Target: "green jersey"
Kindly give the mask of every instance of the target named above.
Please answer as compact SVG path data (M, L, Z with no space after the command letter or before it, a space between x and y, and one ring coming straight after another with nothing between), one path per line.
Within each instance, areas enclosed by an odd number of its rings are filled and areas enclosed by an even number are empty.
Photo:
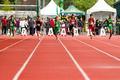
M113 23L112 19L108 19L108 27L111 31L113 27Z
M53 30L54 30L54 34L58 34L60 30L60 22L59 21L55 21L55 26Z
M10 27L13 31L15 27L15 22L13 21L15 21L13 17L11 20L10 18Z

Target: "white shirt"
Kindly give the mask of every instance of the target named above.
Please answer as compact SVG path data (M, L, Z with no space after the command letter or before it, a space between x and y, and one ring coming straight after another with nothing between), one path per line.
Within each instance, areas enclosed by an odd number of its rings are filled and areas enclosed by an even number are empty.
M20 22L20 27L27 27L28 26L28 22L24 20L23 20L21 21Z

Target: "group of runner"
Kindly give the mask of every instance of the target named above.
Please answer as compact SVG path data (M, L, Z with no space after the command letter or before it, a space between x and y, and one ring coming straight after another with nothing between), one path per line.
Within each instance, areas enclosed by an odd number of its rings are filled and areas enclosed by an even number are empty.
M36 31L38 37L40 36L40 32L43 27L43 26L47 26L44 24L49 24L49 26L48 30L50 27L53 28L53 32L57 40L58 36L58 35L60 32L61 27L64 27L66 29L66 33L70 34L70 35L74 36L74 28L78 28L78 31L79 33L82 32L84 24L84 22L82 18L83 17L77 17L72 14L70 17L69 15L66 19L66 16L61 16L63 17L57 16L54 18L48 18L47 22L46 20L45 22L41 17L40 19L40 15L39 17L38 15L36 19L31 18L27 19L28 18L21 19L17 19L12 15L7 19L5 15L1 20L2 32L2 34L7 34L7 30L9 29L10 31L10 35L14 36L15 34L15 29L16 31L19 30L19 27L22 27L21 30L24 29L28 30L28 25L29 27L30 35L34 35ZM88 18L88 27L91 40L93 37L94 36L96 35L95 29L96 25L95 27L96 22L95 19L91 13L89 20ZM110 34L109 39L112 37L113 29L113 21L110 15L109 17L106 21L106 27L108 27L109 31Z
M91 13L89 20L88 18L88 27L91 40L93 37L94 36L96 35L95 30L95 26L96 28L95 23L95 19ZM113 21L111 17L111 15L109 15L109 18L105 20L104 25L105 23L104 27L105 25L104 29L106 27L108 30L110 34L109 39L111 39L113 32Z

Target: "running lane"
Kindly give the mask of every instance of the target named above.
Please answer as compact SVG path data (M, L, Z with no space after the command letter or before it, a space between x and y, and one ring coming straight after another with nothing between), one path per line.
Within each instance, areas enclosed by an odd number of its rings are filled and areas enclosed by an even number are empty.
M84 80L83 76L78 70L71 59L68 54L62 46L59 41L52 38L51 38L48 37L44 38L42 42L37 49L34 54L32 58L27 66L20 76L19 79L20 80Z
M66 37L68 38L61 38L61 40L63 43L68 49L72 54L73 56L76 60L81 66L86 73L89 77L92 80L120 80L120 62L109 57L110 56L103 55L103 53L95 50L95 49L92 48L84 44L79 42L80 41L76 41L74 38L70 37ZM83 41L88 42L90 43L91 42L90 39L86 38L87 37L82 37L83 39L81 40L86 39ZM97 44L95 45L99 45L101 44ZM102 48L102 45L101 46Z
M1 41L0 44L0 50L1 50L17 42L21 40L22 39L6 39L8 40Z
M85 38L78 38L80 39L76 39L82 41L84 43L86 43L92 46L93 46L98 49L108 53L109 54L114 56L120 59L120 47L118 46L119 47L110 46L113 44L109 45L111 44L107 45L107 43L110 41L105 41L101 42L100 39L102 38L95 38L92 40ZM117 42L119 46L120 43L118 42ZM103 42L104 42L104 43L103 44ZM105 43L106 43L106 44L105 45Z
M23 41L14 46L13 46L8 49L4 51L0 52L0 80L12 80L12 79L14 75L21 66L32 51L38 42L38 40L34 39L27 39ZM13 38L10 42L14 42Z
M6 40L7 39L1 39L0 37L0 42L2 42Z
M97 37L93 38L96 40L96 39L100 41L106 42L112 44L119 46L120 46L120 38L118 36L114 36L110 39L109 39L106 37Z

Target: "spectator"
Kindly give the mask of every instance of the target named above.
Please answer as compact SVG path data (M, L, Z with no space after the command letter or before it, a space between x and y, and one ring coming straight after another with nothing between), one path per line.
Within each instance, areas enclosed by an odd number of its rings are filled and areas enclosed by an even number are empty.
M15 31L14 33L15 29L15 23L16 23L14 18L13 15L11 15L9 20L10 24L10 36L14 36L14 35Z
M39 16L37 16L36 23L37 36L39 37L40 35L41 25L42 27L42 21L41 21Z
M71 36L74 36L73 27L76 27L76 20L74 15L72 13L72 15L70 19L70 25L69 29L71 34L73 35Z
M6 16L4 16L1 21L2 25L2 35L7 33L7 21Z
M83 26L83 21L82 17L80 18L79 18L77 22L78 26L78 33L80 34L82 32Z
M27 34L27 30L28 22L23 18L20 22L21 34L22 36L26 36Z
M33 35L35 34L35 30L34 25L35 23L33 19L31 17L30 20L29 19L28 23L30 30L30 35L34 36Z

